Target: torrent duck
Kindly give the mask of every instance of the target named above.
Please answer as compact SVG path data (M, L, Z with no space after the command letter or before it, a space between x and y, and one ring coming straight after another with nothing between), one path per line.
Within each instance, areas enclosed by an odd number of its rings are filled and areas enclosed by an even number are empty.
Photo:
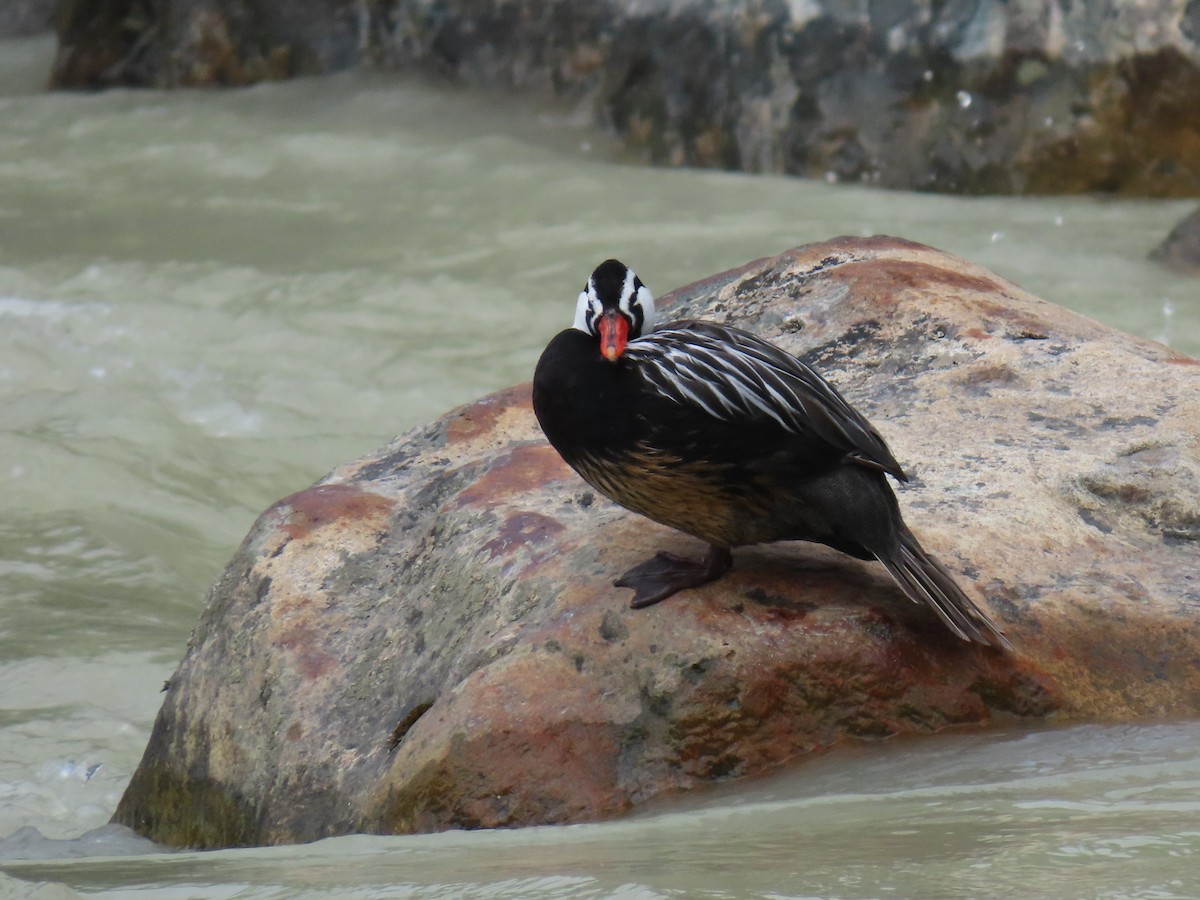
M820 375L795 357L746 331L708 321L682 320L656 326L653 296L632 270L611 258L596 268L578 299L574 324L552 339L538 361L533 382L533 409L551 445L593 488L630 510L708 542L708 553L699 561L662 552L625 573L613 584L634 589L633 608L650 606L683 589L718 579L732 567L732 547L784 540L816 541L858 558L879 560L911 600L929 605L958 638L1009 649L1003 633L962 591L946 569L926 553L904 522L887 478L908 479L877 430Z

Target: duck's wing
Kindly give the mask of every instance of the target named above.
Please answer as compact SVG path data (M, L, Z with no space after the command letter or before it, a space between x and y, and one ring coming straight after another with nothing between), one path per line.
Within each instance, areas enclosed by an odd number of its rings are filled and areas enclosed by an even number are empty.
M715 418L729 422L775 420L784 430L803 438L817 438L843 451L856 463L888 473L902 481L908 479L877 430L822 377L798 359L749 332L711 322L681 321L669 323L629 343L625 354L637 366L648 385L675 402L699 408Z

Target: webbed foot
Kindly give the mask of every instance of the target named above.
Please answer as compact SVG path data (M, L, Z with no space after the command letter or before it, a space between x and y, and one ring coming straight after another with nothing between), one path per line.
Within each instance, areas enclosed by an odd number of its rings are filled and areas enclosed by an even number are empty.
M732 568L732 555L729 548L712 545L703 559L695 560L660 551L652 558L630 569L614 582L614 586L633 588L635 593L630 605L634 609L641 609L659 602L684 589L698 586L717 579Z

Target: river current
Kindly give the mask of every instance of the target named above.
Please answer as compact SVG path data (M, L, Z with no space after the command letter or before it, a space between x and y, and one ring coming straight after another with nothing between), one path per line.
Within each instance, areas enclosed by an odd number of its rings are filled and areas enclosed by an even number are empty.
M390 838L355 836L293 847L168 855L102 828L138 762L161 698L210 585L261 509L411 426L494 389L528 379L544 341L570 321L575 294L595 263L611 255L627 260L657 293L757 258L835 235L888 233L932 244L982 263L1046 299L1194 354L1200 353L1200 281L1160 270L1144 258L1191 204L1083 198L961 199L783 178L645 168L626 158L575 111L374 73L221 92L46 94L41 89L53 44L42 39L0 41L0 896L73 897L1156 897L1200 897L1200 726L1194 723L1088 724L974 732L850 747L774 777L660 804L626 820L594 825Z

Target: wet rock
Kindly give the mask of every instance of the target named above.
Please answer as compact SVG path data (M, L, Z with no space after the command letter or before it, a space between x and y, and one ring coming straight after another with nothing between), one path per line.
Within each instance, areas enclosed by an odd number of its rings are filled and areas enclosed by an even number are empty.
M103 88L115 86L173 87L178 86L238 86L262 81L339 71L361 63L360 30L360 5L312 0L288 0L282 3L246 0L59 0L56 19L59 46L49 84L55 88Z
M658 549L697 554L698 542L625 512L590 492L543 440L531 415L528 386L515 387L462 407L271 507L259 520L212 591L115 819L160 842L205 847L300 841L353 831L409 832L593 820L617 814L657 796L760 773L848 741L1048 715L1116 720L1200 711L1200 362L1043 302L985 270L929 248L891 238L845 239L804 247L676 291L661 301L676 314L731 321L771 337L824 371L879 427L913 479L898 491L907 522L1009 634L1014 655L956 640L927 609L908 602L881 568L808 543L742 548L728 577L638 612L612 578Z
M1200 206L1178 223L1160 245L1149 254L1152 259L1179 271L1200 275Z
M56 84L63 86L118 84L226 84L344 68L365 62L436 72L469 84L541 91L578 102L653 162L778 172L904 188L971 193L1067 193L1107 191L1144 195L1196 196L1200 187L1200 6L1193 0L1108 1L1064 4L1059 0L861 3L821 0L800 3L693 0L650 4L635 0L416 0L352 5L306 0L164 0L64 0Z

